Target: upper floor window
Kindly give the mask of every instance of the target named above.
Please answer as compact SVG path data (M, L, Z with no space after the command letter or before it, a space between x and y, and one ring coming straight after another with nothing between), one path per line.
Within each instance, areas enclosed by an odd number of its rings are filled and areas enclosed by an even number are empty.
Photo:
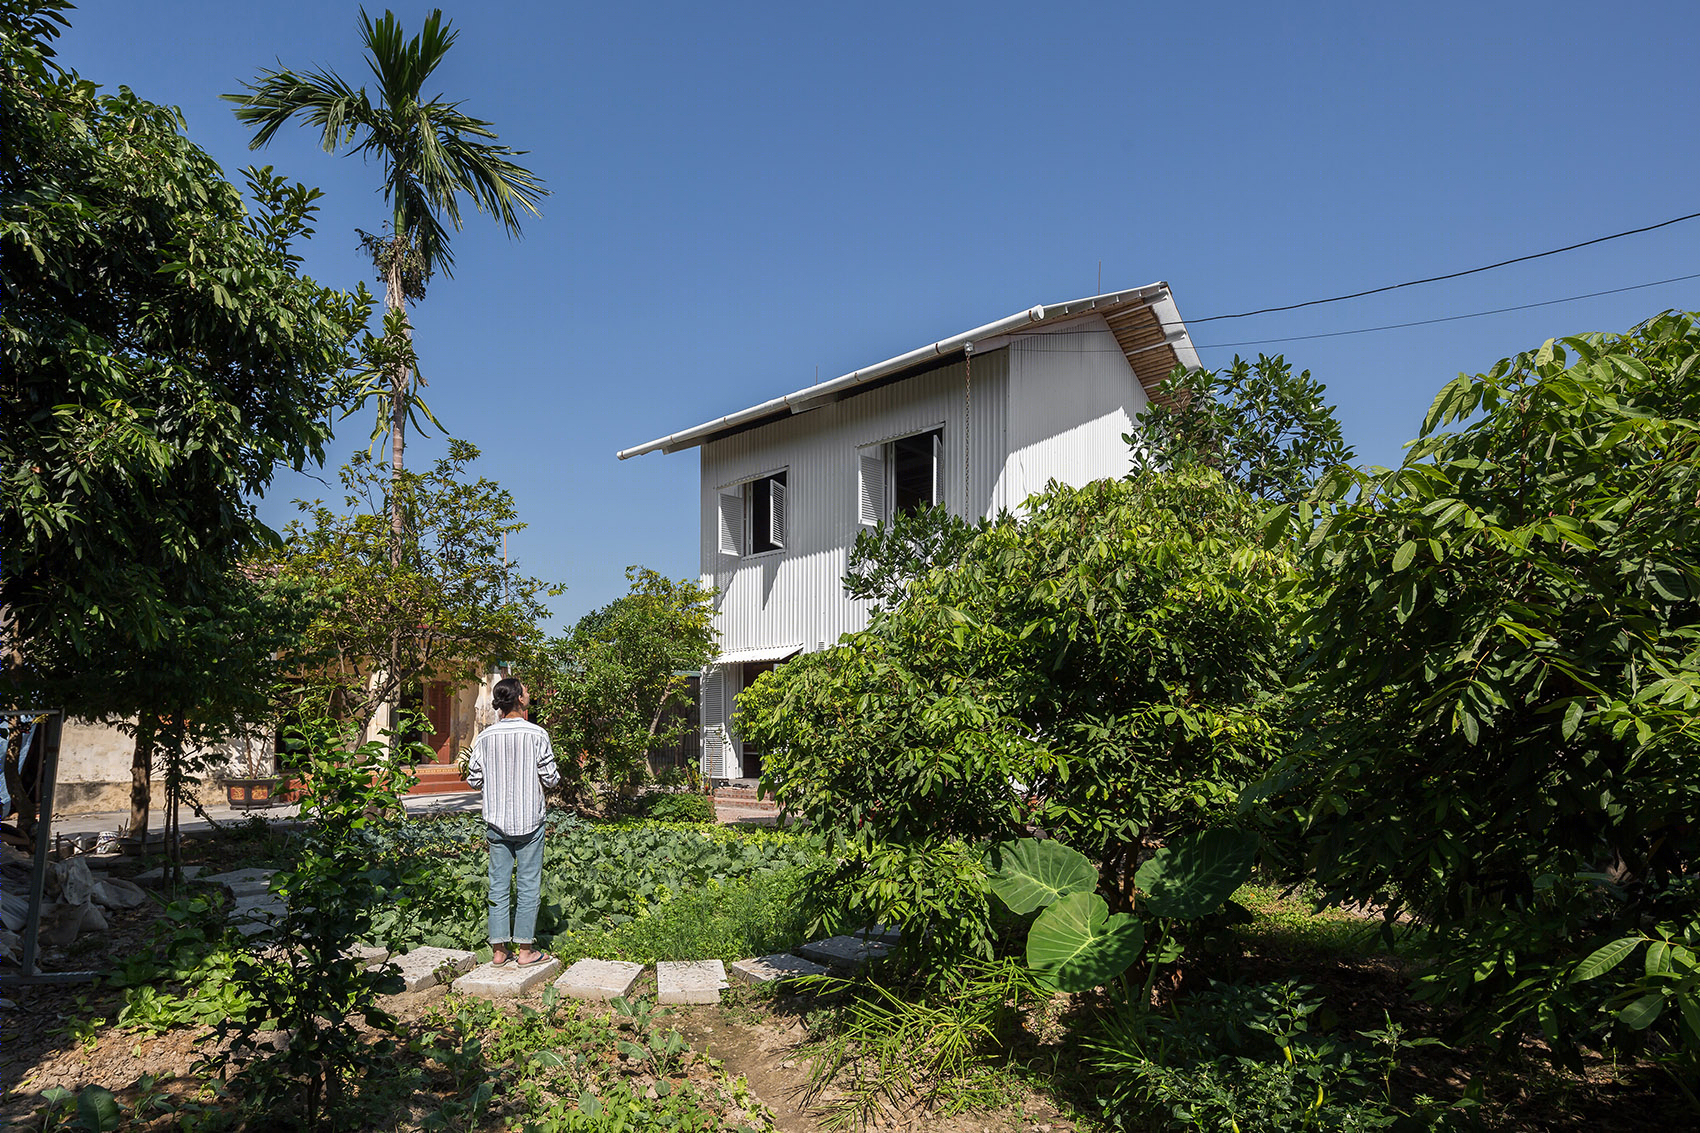
M862 525L873 526L890 519L893 515L923 510L943 502L944 463L942 454L943 428L938 428L859 449L859 518Z
M747 482L719 489L719 549L721 554L737 556L758 554L784 548L786 544L786 494L787 470L782 470Z

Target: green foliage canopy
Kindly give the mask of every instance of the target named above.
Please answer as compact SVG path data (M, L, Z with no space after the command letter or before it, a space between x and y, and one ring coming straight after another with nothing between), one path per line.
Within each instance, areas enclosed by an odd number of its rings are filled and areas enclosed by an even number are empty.
M1324 471L1354 461L1354 450L1345 444L1334 411L1324 398L1326 387L1312 379L1308 369L1295 376L1285 357L1260 355L1254 365L1236 355L1232 364L1222 371L1174 369L1145 413L1140 415L1141 434L1127 437L1141 466L1157 469L1195 462L1217 470L1253 496L1273 502L1293 502L1307 493Z
M191 638L218 634L208 611L240 583L231 576L240 555L269 537L251 503L281 466L321 460L351 343L365 319L370 298L326 289L301 276L292 242L310 233L318 192L249 170L254 212L206 154L183 136L181 115L121 89L112 95L54 64L51 43L63 21L58 3L16 3L0 12L0 125L7 141L0 162L0 364L7 423L0 437L6 547L2 600L33 692L92 716L121 715L159 706L150 672L186 659Z
M948 843L1005 840L1033 822L1096 860L1125 908L1138 860L1153 839L1231 820L1240 788L1270 764L1278 737L1278 704L1268 695L1284 683L1281 584L1291 570L1286 552L1259 546L1257 505L1214 472L1192 468L1073 488L1056 486L1028 501L1023 521L1003 518L975 538L956 567L919 579L900 602L834 649L797 658L759 680L739 698L740 728L769 752L763 784L782 803L837 839L844 862L840 881L862 891L873 913L896 899L868 863L888 855L885 844L945 860Z
M547 585L520 572L519 562L504 555L503 535L521 529L510 493L486 478L471 479L466 470L479 454L469 442L450 440L449 453L424 473L402 472L392 480L363 453L342 470L346 509L337 511L319 502L301 504L313 522L291 524L286 547L265 566L274 578L320 594L321 608L306 628L300 652L290 659L304 705L365 726L410 683L423 679L473 680L495 661L514 656L535 634ZM385 512L393 501L406 524L399 542Z
M1330 475L1315 501L1272 511L1270 538L1291 532L1302 555L1309 606L1300 625L1315 658L1308 694L1316 741L1269 786L1297 819L1304 864L1333 900L1383 902L1433 924L1445 960L1433 977L1434 991L1481 1008L1477 1021L1487 1034L1513 1033L1538 1019L1554 1044L1609 1030L1644 1032L1654 1018L1621 1018L1628 969L1570 983L1571 967L1610 941L1700 934L1700 549L1700 331L1694 314L1665 313L1623 335L1591 334L1555 341L1445 386L1402 468ZM1660 995L1663 1017L1644 1038L1700 1053L1700 1027L1680 1022L1679 995Z
M647 753L673 745L691 729L679 709L691 675L704 667L714 656L717 638L712 626L712 592L691 581L673 581L649 569L633 566L627 569L630 592L603 608L584 615L568 636L551 641L539 656L533 697L537 721L551 732L559 757L573 761L583 752L592 776L615 787L633 787L647 778Z

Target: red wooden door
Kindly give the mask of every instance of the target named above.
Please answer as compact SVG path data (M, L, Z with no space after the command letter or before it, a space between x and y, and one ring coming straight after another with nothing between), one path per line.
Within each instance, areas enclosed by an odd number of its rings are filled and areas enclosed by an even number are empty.
M449 683L444 681L430 681L425 684L425 710L431 733L425 741L436 754L437 762L452 763L456 753L452 750L453 740L451 699Z

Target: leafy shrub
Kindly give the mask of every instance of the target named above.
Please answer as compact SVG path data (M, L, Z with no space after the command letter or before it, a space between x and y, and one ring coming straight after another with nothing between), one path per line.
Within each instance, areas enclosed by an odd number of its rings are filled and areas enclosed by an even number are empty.
M713 800L709 796L697 793L669 792L655 792L645 796L647 816L655 821L690 823L712 823L717 820Z
M679 894L648 910L644 915L614 927L563 933L554 938L550 949L569 963L584 956L652 963L659 960L712 959L733 960L790 949L807 939L809 925L803 898L808 875L797 866L722 883L713 881Z
M817 861L821 853L812 839L792 832L715 826L670 826L638 822L592 824L566 812L552 810L546 819L542 896L538 927L542 939L612 929L650 914L675 897L714 884L723 886ZM420 882L374 912L373 940L394 947L423 943L449 947L479 947L486 933L487 854L483 821L477 814L401 821L368 830L363 837L373 860L420 871Z
M1286 603L1276 588L1290 575L1290 552L1260 548L1257 503L1210 471L1187 471L1050 489L1029 499L1023 521L999 520L978 533L954 567L933 571L904 588L902 599L836 648L799 657L758 679L739 699L740 728L767 752L764 780L781 803L833 839L842 879L876 921L903 925L906 942L925 940L924 925L949 923L972 891L952 884L927 892L914 867L938 846L1015 838L1035 824L1092 858L1106 880L1106 894L1124 910L1135 870L1153 841L1231 819L1242 787L1265 772L1280 748L1280 702L1269 695L1284 684Z
M1319 727L1268 790L1292 818L1294 877L1309 871L1331 902L1374 902L1427 923L1439 957L1427 991L1466 1009L1472 1034L1511 1047L1538 1026L1559 1059L1578 1064L1577 1044L1647 1047L1689 1083L1700 1077L1700 976L1692 967L1646 985L1624 965L1577 978L1578 965L1597 951L1660 926L1675 939L1692 930L1700 864L1700 647L1700 315L1665 313L1623 335L1585 335L1548 343L1442 389L1401 469L1331 475L1314 501L1271 514L1270 538L1290 534L1301 553L1309 606L1300 629L1315 645L1307 705ZM1678 952L1648 945L1654 969Z
M1177 1001L1170 1016L1155 1016L1130 1003L1109 1019L1102 1037L1087 1041L1089 1067L1098 1080L1104 1118L1113 1129L1132 1130L1181 1128L1212 1131L1369 1130L1400 1124L1402 1128L1444 1128L1452 1125L1453 1112L1424 1095L1412 1099L1409 1109L1395 1101L1392 1078L1409 1049L1436 1043L1431 1039L1408 1040L1395 1022L1350 1040L1312 1030L1322 1005L1309 987L1288 984L1251 986L1218 984Z

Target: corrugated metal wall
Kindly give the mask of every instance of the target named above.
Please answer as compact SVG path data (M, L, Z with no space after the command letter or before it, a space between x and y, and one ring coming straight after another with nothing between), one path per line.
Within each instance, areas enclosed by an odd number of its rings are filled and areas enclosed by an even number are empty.
M1095 479L1125 475L1131 467L1130 451L1122 436L1133 431L1148 401L1116 339L1101 317L1093 317L1049 332L1018 336L1010 345L1008 457L1002 470L997 498L1012 510L1052 479L1077 486Z
M858 449L943 425L946 503L959 515L963 509L965 411L973 413L968 437L970 499L977 516L990 507L1007 440L1008 351L996 350L973 357L970 376L961 359L923 374L702 446L701 558L704 583L721 590L716 621L722 651L799 646L810 651L866 624L867 604L846 599L840 586L850 547L862 528L858 519ZM788 537L786 550L738 558L720 554L718 529L720 489L782 469L787 470Z

